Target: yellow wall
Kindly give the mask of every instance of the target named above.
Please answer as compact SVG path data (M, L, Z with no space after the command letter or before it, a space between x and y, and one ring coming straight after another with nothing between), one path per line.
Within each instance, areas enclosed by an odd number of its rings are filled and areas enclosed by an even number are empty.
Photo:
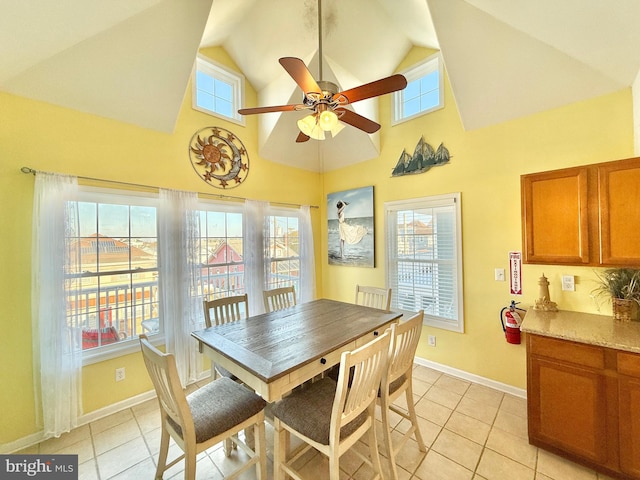
M465 333L461 334L426 327L417 356L442 364L517 387L526 389L525 345L507 345L499 321L499 311L513 298L527 308L538 298L538 279L543 273L549 278L551 299L562 309L597 313L590 296L595 276L592 268L527 265L523 267L523 297L509 295L509 282L494 282L494 268L504 268L508 273L508 251L521 251L520 192L519 178L521 174L629 157L633 156L632 102L630 89L486 128L465 132L462 126L447 79L445 93L445 108L409 122L390 127L390 95L380 99L381 153L379 158L326 174L323 179L324 194L370 185L374 185L376 260L376 269L328 266L326 240L322 245L324 291L326 296L352 302L355 283L385 286L384 257L385 248L383 202L454 192L461 192L462 219ZM450 150L450 162L421 174L391 178L391 172L404 148L411 153L422 135L436 149L441 142ZM399 67L400 71L433 52L415 47ZM576 275L576 292L561 292L562 274ZM426 335L436 335L436 348L427 346ZM327 236L326 222L322 223L322 238ZM322 219L326 218L326 205L323 204Z
M355 283L384 285L384 239L383 202L457 191L462 193L465 323L464 335L427 328L424 333L437 335L437 348L420 346L419 356L518 387L525 388L524 346L507 345L498 322L498 311L509 302L508 284L493 281L494 267L507 268L507 252L520 249L519 174L633 156L631 92L627 90L503 124L469 132L463 130L448 84L445 109L392 128L389 123L390 96L380 99L381 153L378 158L320 176L261 159L257 151L257 117L248 117L244 128L192 110L189 87L173 134L165 134L35 101L0 93L0 214L2 269L0 276L0 359L3 365L0 376L0 445L36 433L32 380L30 308L30 254L33 177L19 172L22 167L193 191L220 193L195 177L186 151L191 137L198 129L215 124L238 134L250 153L251 170L246 182L228 193L268 201L321 205L312 211L317 253L318 295L352 302ZM326 193L374 185L376 233L376 269L329 266L327 262ZM84 406L87 413L151 389L139 355L135 354L84 368ZM567 310L596 311L589 297L592 268L524 266L524 305L530 305L538 295L537 279L543 271L549 279L552 299ZM450 163L419 175L391 178L390 173L404 147L411 152L422 134L435 147L442 141L452 154ZM577 274L577 292L560 292L560 275ZM416 47L398 69L402 70L431 52ZM217 61L236 68L222 49L208 49L205 53ZM122 365L128 369L126 381L115 383L113 370ZM256 105L256 93L247 84L246 105Z

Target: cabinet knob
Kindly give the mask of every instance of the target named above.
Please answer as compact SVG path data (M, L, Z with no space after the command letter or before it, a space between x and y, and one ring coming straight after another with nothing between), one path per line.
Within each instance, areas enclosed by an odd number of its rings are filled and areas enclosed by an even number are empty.
M378 336L379 334L379 332L378 331L374 331L373 334L374 336Z
M320 361L320 363L324 365L325 363L326 365L327 361L325 358L321 358Z

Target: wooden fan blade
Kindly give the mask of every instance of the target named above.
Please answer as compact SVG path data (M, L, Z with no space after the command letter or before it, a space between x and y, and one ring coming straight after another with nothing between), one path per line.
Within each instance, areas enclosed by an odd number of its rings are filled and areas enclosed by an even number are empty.
M350 89L337 94L333 97L345 96L348 101L347 103L351 103L378 96L404 89L407 84L406 78L400 74L396 74L391 76Z
M247 115L265 113L275 112L290 111L294 111L298 105L282 105L280 106L267 106L263 107L247 108L239 109L238 113L243 115Z
M296 143L302 143L307 141L311 138L310 137L302 132L299 132L299 133L296 139Z
M339 120L351 125L368 133L374 133L382 127L379 124L373 121L350 110L343 108L338 108L334 111L338 114Z
M294 57L284 57L279 59L280 63L302 90L305 94L312 92L321 93L321 90L316 81L311 74L305 64L301 59Z

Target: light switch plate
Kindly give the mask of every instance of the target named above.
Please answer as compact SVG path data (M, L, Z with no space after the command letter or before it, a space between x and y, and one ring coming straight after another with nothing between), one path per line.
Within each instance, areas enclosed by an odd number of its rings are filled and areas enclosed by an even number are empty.
M562 290L565 291L575 291L575 277L572 275L563 275L562 278Z
M501 268L496 268L495 271L494 276L495 274L495 281L505 281L505 269Z

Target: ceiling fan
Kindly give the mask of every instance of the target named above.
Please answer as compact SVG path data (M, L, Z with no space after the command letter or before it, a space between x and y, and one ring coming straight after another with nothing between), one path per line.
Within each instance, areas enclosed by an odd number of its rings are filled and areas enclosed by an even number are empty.
M340 122L351 125L370 134L380 129L379 124L346 108L346 105L370 98L394 92L406 88L407 82L403 75L397 74L350 89L341 92L336 84L328 81L316 81L302 60L294 57L283 57L278 60L282 66L302 90L304 94L301 104L293 104L239 109L238 113L245 115L278 112L307 110L311 113L297 122L300 132L296 139L297 143L305 142L312 138L319 140L325 140L325 132L331 132L334 137L344 126ZM318 0L319 68L319 74L322 79L322 23L321 0Z

